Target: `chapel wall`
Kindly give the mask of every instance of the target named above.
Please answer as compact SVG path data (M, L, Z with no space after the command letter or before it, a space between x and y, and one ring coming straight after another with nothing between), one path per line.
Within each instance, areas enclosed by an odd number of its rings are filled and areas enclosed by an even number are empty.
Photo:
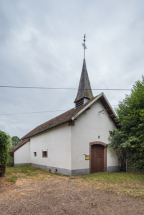
M65 174L70 174L71 168L71 127L66 123L64 124L59 126L32 137L30 141L30 145L31 163L34 167L35 166L47 169L51 169L51 171L55 171L57 169L58 172ZM48 157L42 157L42 151L48 151ZM33 152L37 152L37 156L35 157Z
M15 166L29 164L31 163L30 154L30 142L28 142L25 144L17 150L14 152L14 164Z
M99 141L104 143L107 144L109 143L108 136L109 138L109 130L114 130L116 127L111 118L109 117L107 112L101 102L98 99L90 108L90 109L82 113L75 121L75 126L72 127L72 168L73 174L82 173L89 173L89 160L85 160L85 155L83 154L89 155L89 143L92 142ZM118 166L118 159L113 149L107 149L107 170L111 170ZM104 110L104 114L103 114L98 111L101 111ZM100 138L97 137L100 136Z

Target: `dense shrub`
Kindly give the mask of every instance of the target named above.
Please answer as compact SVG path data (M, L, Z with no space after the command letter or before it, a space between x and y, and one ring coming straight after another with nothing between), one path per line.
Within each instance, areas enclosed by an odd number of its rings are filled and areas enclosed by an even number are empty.
M5 133L6 132L0 131L0 177L4 176L5 172L5 170L6 166L10 159L10 156L8 151L9 151L11 145L10 142L10 136Z
M126 95L125 99L121 102L119 104L117 110L116 108L117 118L116 120L119 125L119 128L114 130L115 131L110 131L110 138L111 142L108 147L114 147L115 150L119 150L120 154L119 158L122 162L122 159L127 158L129 162L128 170L133 171L140 171L140 172L144 171L144 77L142 77L142 81L138 81L134 84L130 95Z

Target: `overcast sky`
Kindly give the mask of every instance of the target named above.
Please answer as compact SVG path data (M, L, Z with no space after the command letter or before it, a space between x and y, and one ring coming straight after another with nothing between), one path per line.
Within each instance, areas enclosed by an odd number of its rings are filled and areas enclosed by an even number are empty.
M86 43L87 47L86 54L86 61L91 87L100 89L111 88L126 88L131 89L134 83L139 79L141 80L144 72L144 0L138 0L65 0L0 0L0 85L27 86L78 88L79 81L83 62L83 49L82 44L83 40L83 36L86 32ZM65 111L74 107L74 102L77 92L76 90L49 90L27 89L10 89L0 88L0 129L13 136L21 137L37 126L60 114ZM125 94L129 94L131 91L103 91L110 103L114 107L125 98ZM54 112L40 113L34 114L17 114L20 113L38 112L36 111L56 111ZM102 90L97 91L93 91L93 95L101 94ZM16 114L18 115L1 115L3 114Z

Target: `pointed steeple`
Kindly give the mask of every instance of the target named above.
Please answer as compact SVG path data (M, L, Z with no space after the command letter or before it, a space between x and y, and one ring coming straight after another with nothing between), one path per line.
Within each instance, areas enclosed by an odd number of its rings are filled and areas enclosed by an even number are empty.
M88 101L89 99L93 98L93 96L91 88L89 79L86 66L86 62L84 58L83 63L83 64L81 76L79 84L79 86L76 98L74 102L75 103L76 103L83 99L84 100L84 98L87 98ZM83 103L84 104L86 102L83 102Z
M85 42L86 40L86 33L84 36L84 43L82 44L84 49L84 57L82 71L80 80L79 85L79 86L76 98L74 102L75 104L75 108L76 108L86 103L88 100L93 98L93 96L91 88L89 79L86 66L85 55L85 49L87 49Z

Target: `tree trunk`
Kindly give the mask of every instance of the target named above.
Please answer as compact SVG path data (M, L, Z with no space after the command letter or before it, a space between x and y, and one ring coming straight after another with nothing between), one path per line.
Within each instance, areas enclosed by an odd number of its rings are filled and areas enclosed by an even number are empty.
M0 165L0 177L3 177L5 174L5 165Z
M126 173L128 170L128 161L126 157Z

